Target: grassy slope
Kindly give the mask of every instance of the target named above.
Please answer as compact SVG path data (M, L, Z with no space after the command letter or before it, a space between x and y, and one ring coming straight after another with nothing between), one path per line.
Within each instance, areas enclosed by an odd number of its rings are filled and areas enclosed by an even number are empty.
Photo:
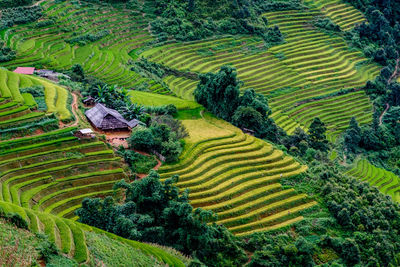
M127 244L111 238L101 233L86 232L86 240L91 259L87 266L99 266L99 264L104 264L104 266L162 266L163 264L157 258ZM14 263L18 263L18 266L30 266L39 260L40 256L38 249L47 241L44 237L23 229L17 227L5 220L0 218L0 266L10 266ZM46 263L49 266L80 266L77 262L62 255L53 254Z

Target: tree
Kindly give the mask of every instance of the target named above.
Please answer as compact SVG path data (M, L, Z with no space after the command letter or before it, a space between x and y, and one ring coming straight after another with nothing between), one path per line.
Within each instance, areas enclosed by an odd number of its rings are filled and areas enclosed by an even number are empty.
M250 107L240 106L235 112L232 118L233 124L234 124L242 128L253 129L258 129L262 127L263 123L263 119L260 113L255 110L254 108Z
M292 148L296 150L297 148L301 154L305 153L308 147L309 140L309 136L304 131L302 128L298 127L294 131L292 135L286 137L283 141L283 142L287 149L291 149Z
M238 106L240 90L240 82L237 78L237 74L236 69L230 66L222 66L219 72L215 74L211 73L200 75L200 81L195 90L194 94L196 101L218 117L228 121L230 120Z
M83 67L79 64L74 64L71 68L71 76L72 80L77 81L82 81L85 77L85 75Z
M352 266L360 262L361 258L360 255L360 251L358 246L356 242L353 240L346 238L342 245L342 251L341 255L344 260L351 266Z
M354 153L358 149L361 139L361 129L358 124L355 117L351 117L349 128L345 131L344 138L344 144L348 151Z
M328 141L327 141L325 133L326 133L326 128L324 123L317 117L312 121L312 122L309 128L309 133L308 131L309 139L309 143L311 147L318 150L325 151L328 149Z
M389 84L387 95L388 95L388 101L390 105L395 106L400 106L400 84L396 82Z
M145 151L149 152L154 146L155 142L153 134L151 130L149 129L141 129L133 132L129 138L128 137L128 142L130 146L131 147L138 150Z

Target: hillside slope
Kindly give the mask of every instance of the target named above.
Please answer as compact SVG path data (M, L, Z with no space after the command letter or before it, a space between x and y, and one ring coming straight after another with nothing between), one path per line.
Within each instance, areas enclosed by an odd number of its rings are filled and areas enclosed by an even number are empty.
M72 135L77 127L69 127L25 137L0 142L0 211L5 214L16 213L24 219L32 232L47 234L50 241L55 243L61 252L73 258L78 263L91 262L96 255L92 255L88 246L87 237L91 232L104 233L102 231L66 218L75 218L74 211L81 206L81 201L86 197L102 196L112 194L112 187L115 182L126 178L120 158L114 156L114 152L98 139L84 139L80 140ZM121 238L104 232L108 236L138 250L147 255L172 266L184 266L181 260L160 248ZM24 98L21 99L20 82L12 86L2 87L1 96L1 106L12 111L18 110L16 105L21 105L25 103ZM51 100L51 89L67 90L36 78L18 74L19 81L34 81L45 87L45 97ZM4 116L4 123L29 123L24 113L13 112L12 118ZM0 70L0 74L4 74L14 78L13 73ZM43 112L38 112L39 116L44 116ZM28 109L28 114L35 114ZM14 92L7 95L8 90ZM149 258L147 262L155 262ZM142 266L138 261L137 266Z
M195 120L183 120L184 124L188 130L190 137L186 139L186 148L177 164L162 166L159 171L163 180L175 174L179 175L178 187L182 189L189 189L191 205L219 213L216 224L223 224L235 234L239 236L249 235L254 232L271 230L291 224L302 219L301 212L317 203L303 194L297 194L293 189L282 187L279 183L279 179L295 176L305 171L307 167L301 165L291 157L276 149L270 144L248 135L244 134L238 129L205 113L203 118Z
M141 55L151 61L183 73L188 71L198 73L215 72L224 64L233 65L238 71L238 76L244 83L243 89L250 88L269 96L271 108L273 112L272 116L279 125L290 134L298 127L307 128L316 114L328 125L329 137L333 140L346 128L351 117L355 116L361 124L369 123L372 119L371 113L372 105L364 92L357 89L379 74L380 67L376 64L370 63L359 51L349 48L344 39L337 34L326 32L314 26L315 20L319 17L323 17L323 13L314 7L307 10L293 10L264 13L270 24L278 26L285 38L284 44L274 46L268 49L263 48L263 41L259 39L246 37L240 38L229 37L207 41L199 41L181 44L170 44L145 51ZM174 93L183 98L193 99L193 92L196 87L197 81L183 77L169 76L163 79ZM351 109L348 103L352 103Z

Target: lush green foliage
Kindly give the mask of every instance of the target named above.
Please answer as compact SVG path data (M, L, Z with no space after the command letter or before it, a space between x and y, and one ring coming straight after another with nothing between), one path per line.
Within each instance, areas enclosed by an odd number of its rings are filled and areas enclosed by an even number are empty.
M184 2L173 0L175 1L155 0L155 14L160 16L151 23L152 30L157 36L159 41L164 41L171 36L177 40L186 41L201 39L218 34L254 34L263 37L267 44L275 44L283 41L283 37L278 27L268 28L267 21L259 18L260 12L270 9L258 1L212 1L208 0L198 1L193 0Z
M6 45L3 41L0 41L0 62L4 62L14 60L16 56L16 52L8 47Z
M268 117L271 113L267 100L262 94L257 93L252 89L248 89L240 96L240 87L241 83L237 78L237 74L236 69L230 66L223 66L218 73L208 73L200 76L200 81L194 93L196 101L201 104L211 112L218 117L228 121L239 127L254 130L257 136L271 140L276 141L281 134L274 122Z
M32 6L34 7L20 7L3 9L2 12L2 16L0 20L0 29L5 29L13 26L17 24L22 24L36 21L37 20L42 16L42 11L41 7L37 6Z
M212 225L206 225L213 213L198 209L194 210L188 201L188 192L179 193L179 189L173 185L179 177L174 177L161 183L158 174L153 171L147 177L129 184L124 181L117 183L114 188L125 188L126 199L123 204L118 204L110 197L103 200L99 199L85 199L82 204L82 208L77 211L79 221L131 239L171 246L187 254L192 255L208 265L232 266L242 264L246 259L244 252L239 248L233 235L222 226Z
M156 166L157 162L157 161L154 156L146 156L134 151L125 149L121 146L118 151L118 154L125 159L125 161L129 166L132 172L134 173L143 174L147 174L150 170Z
M151 153L155 151L165 157L166 162L172 162L177 160L183 148L182 143L178 140L185 137L185 131L181 123L171 117L163 117L167 119L164 119L161 117L158 119L154 119L149 128L139 129L135 130L132 134L128 141L131 147L135 149Z
M75 36L65 40L67 43L74 44L78 44L82 46L83 46L90 42L94 42L101 39L110 34L110 31L108 30L104 30L94 33L89 33L79 36Z
M2 8L17 7L31 4L32 2L32 0L0 0L0 7Z

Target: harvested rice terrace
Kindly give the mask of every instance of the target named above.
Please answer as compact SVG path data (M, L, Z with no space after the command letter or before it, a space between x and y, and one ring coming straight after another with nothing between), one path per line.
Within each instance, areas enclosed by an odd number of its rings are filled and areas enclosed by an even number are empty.
M226 134L212 139L199 140L186 149L178 164L164 166L159 170L162 179L166 179L176 174L180 176L177 186L183 190L187 188L190 192L190 201L193 206L213 211L218 213L218 224L223 224L235 234L239 236L246 236L254 232L271 230L291 224L302 219L301 212L317 204L304 194L297 194L293 189L284 187L279 183L280 179L294 176L305 171L306 167L301 165L291 157L276 149L270 144L243 133L234 127L230 127L229 131L225 130ZM206 122L211 133L215 127L227 127L217 120ZM197 121L195 127L205 127L204 121ZM192 126L186 124L190 132Z
M0 142L0 183L1 187L0 200L18 205L23 207L54 214L60 217L75 218L74 212L80 205L83 198L91 196L104 196L112 193L112 187L115 182L126 176L121 168L121 159L114 156L113 151L108 149L103 142L83 140L79 140L71 134L76 128L66 128L41 135L4 142Z
M388 195L392 197L393 201L400 202L400 177L399 177L393 173L381 168L376 167L366 160L362 159L355 163L352 169L347 172L347 174L353 177L369 183L371 185L376 187L383 193Z
M290 133L299 126L307 129L316 113L327 124L328 136L332 141L346 128L351 117L355 116L360 124L370 123L372 119L372 105L363 91L349 90L363 86L366 82L379 74L380 66L368 62L361 52L349 48L342 37L329 34L313 26L313 21L324 13L315 8L302 11L294 10L268 13L264 14L271 26L278 25L285 38L285 43L265 50L262 40L248 37L236 38L229 37L213 40L192 42L183 44L170 44L143 52L142 55L150 60L182 72L187 71L201 73L216 71L224 64L230 64L236 67L238 71L238 77L245 83L243 88L253 88L257 91L269 96L273 112L272 116L283 129ZM193 92L196 86L196 81L181 77L167 76L164 81L175 94L186 99L193 99Z
M12 68L23 65L44 66L57 69L68 68L77 63L82 64L86 72L95 76L111 84L116 84L129 88L133 88L145 82L149 84L150 89L158 93L169 94L170 92L152 80L143 77L139 74L131 71L127 61L132 59L129 53L133 50L145 45L153 39L148 32L148 21L142 14L113 8L107 5L102 6L87 4L76 5L67 1L58 3L47 1L42 5L46 14L45 19L53 18L57 21L52 25L36 28L32 25L15 27L3 33L4 38L11 47L17 51L17 59L0 65L5 67ZM64 41L73 38L78 38L87 34L95 34L108 29L109 34L94 42L90 42L85 45L71 44Z

